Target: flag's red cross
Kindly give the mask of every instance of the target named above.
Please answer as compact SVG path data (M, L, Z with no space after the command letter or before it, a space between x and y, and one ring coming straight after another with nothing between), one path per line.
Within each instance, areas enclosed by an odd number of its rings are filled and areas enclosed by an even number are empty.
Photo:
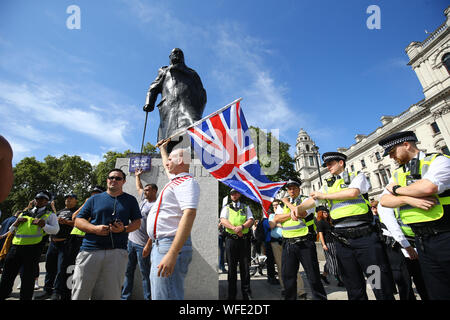
M214 155L216 159L223 158L208 169L209 173L220 181L226 183L230 180L239 180L243 183L250 189L255 200L259 200L265 210L268 210L274 195L284 182L273 183L266 178L261 172L259 165L250 172L248 165L257 163L257 153L249 135L244 129L243 122L245 123L245 119L242 114L239 101L230 107L229 111L225 116L224 112L213 116L206 120L207 128L206 132L202 129L202 125L187 129L194 141L202 147L203 155L208 154ZM274 189L274 194L271 196L262 195L260 191Z

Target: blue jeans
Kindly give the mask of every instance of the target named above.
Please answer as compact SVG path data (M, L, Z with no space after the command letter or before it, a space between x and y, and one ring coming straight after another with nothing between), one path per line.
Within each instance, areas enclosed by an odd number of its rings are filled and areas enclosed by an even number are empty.
M172 244L174 237L169 237L167 238L158 239L153 242L151 254L151 270L150 275L152 300L184 300L184 280L188 271L188 267L192 259L192 245L190 236L186 241L178 256L174 270L171 276L167 277L158 277L158 266L163 258L169 250Z
M121 297L122 300L130 300L133 288L134 274L138 264L142 275L142 284L144 299L149 300L151 299L150 282L150 255L143 259L142 254L144 247L135 243L131 241L128 241L128 261Z

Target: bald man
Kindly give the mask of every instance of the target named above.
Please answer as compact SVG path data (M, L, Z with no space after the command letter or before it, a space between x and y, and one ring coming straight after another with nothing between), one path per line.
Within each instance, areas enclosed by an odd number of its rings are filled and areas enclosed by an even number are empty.
M184 281L190 263L192 259L192 246L190 234L196 214L199 200L200 190L198 183L189 173L190 151L185 149L175 149L168 155L166 147L169 140L164 140L156 145L160 148L164 167L170 181L165 185L152 208L147 219L147 231L152 241L150 281L151 281L151 296L153 300L184 300Z

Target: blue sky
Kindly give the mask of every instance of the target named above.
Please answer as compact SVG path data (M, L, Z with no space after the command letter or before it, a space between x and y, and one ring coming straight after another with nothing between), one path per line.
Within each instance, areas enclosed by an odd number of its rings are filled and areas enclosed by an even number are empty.
M269 130L279 129L280 140L290 143L293 155L297 132L303 127L324 153L352 145L356 134L369 134L380 126L380 116L397 115L423 98L422 88L414 72L409 66L405 48L411 41L423 41L427 36L424 30L433 31L445 20L443 12L448 3L438 0L379 1L373 0L233 1L180 0L174 1L118 0L25 1L21 0L2 0L0 7L0 133L10 141L14 151L14 165L28 155L41 160L46 156L78 155L94 164L102 160L102 155L108 151L140 150L145 114L142 110L148 86L156 76L158 68L169 63L168 55L175 46L183 49L187 65L199 73L208 95L204 116L241 97L248 124ZM68 29L65 22L71 15L65 11L71 5L78 5L81 13L81 29ZM370 30L365 22L372 14L365 12L370 5L378 5L381 13L381 29ZM155 145L159 116L158 111L149 114L146 139Z

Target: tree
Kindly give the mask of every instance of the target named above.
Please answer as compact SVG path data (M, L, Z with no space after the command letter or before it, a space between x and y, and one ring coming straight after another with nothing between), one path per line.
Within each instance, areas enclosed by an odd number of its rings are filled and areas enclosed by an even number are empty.
M127 150L121 153L113 151L108 151L103 157L105 160L101 162L94 168L93 177L94 184L102 186L106 189L106 182L107 176L110 171L115 168L117 158L125 158L129 156L134 153L130 150ZM158 154L155 146L148 142L143 149L143 154L147 154L157 158Z
M79 156L73 156L63 155L59 159L49 155L44 159L46 167L46 174L53 179L48 187L49 191L54 191L55 201L55 205L57 209L64 207L64 195L65 195L71 192L77 194L79 200L87 198L89 195L89 190L93 183L93 178L92 165L87 161L82 160Z
M115 167L116 159L120 157L126 157L133 153L129 150L121 153L113 151L107 152L104 156L104 160L94 167L89 162L82 159L78 156L72 156L64 155L59 158L49 155L44 160L44 162L37 161L35 157L27 157L23 159L13 168L14 182L9 195L0 205L0 210L2 210L2 220L27 206L30 200L32 200L38 191L43 190L47 190L54 195L55 202L55 206L58 210L64 208L64 195L73 192L78 195L79 205L89 196L91 187L95 185L99 185L106 188L106 180L108 172ZM158 157L157 148L148 142L143 149L143 153Z
M27 206L30 200L32 200L38 191L43 190L47 190L53 194L56 208L60 209L64 208L64 195L70 192L76 193L79 200L83 199L88 196L89 191L89 187L92 183L92 167L90 163L81 159L79 156L72 156L64 155L59 158L48 156L44 159L44 162L37 161L34 157L27 157L21 160L13 169L15 180L11 192L7 199L0 206L1 210L9 216L18 210L21 210Z

